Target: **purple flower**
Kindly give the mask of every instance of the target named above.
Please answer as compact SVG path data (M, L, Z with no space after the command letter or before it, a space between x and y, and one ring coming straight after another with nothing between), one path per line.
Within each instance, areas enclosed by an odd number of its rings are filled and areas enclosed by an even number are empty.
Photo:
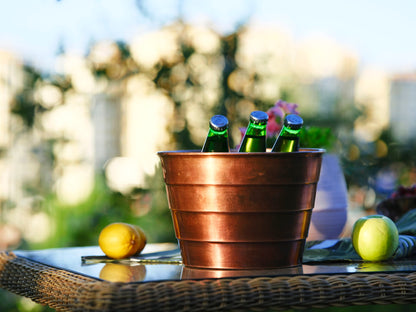
M298 104L294 103L286 102L282 100L278 100L266 113L268 114L269 118L266 129L268 138L272 138L278 136L283 126L284 119L286 115L290 114L294 114L299 115L298 108ZM240 145L243 138L247 128L243 127L239 129L241 134L241 138ZM237 144L237 149L239 146Z
M282 127L285 116L289 114L299 114L298 109L298 104L286 102L281 100L276 102L274 106L270 108L267 112L269 119L267 126L267 137L273 137L279 134Z

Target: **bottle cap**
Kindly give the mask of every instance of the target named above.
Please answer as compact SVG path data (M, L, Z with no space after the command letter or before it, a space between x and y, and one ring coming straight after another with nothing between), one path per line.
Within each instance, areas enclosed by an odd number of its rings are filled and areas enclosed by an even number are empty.
M221 115L214 115L210 120L210 128L216 131L222 131L228 128L228 120L225 116Z
M294 130L296 130L300 129L303 125L303 119L298 115L294 114L290 114L286 116L284 122L284 126Z
M268 114L262 111L253 111L250 115L250 121L251 121L256 124L263 124L267 123L269 116L268 118Z

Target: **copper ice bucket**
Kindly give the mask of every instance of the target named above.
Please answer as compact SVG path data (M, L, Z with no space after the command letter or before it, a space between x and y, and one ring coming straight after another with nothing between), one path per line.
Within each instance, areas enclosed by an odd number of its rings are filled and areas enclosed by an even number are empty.
M301 264L305 241L307 237L324 150L320 149L302 149L298 152L288 153L236 153L203 153L196 151L179 151L159 152L166 186L169 205L174 225L175 233L180 245L183 262L188 267L219 269L257 269L291 267Z

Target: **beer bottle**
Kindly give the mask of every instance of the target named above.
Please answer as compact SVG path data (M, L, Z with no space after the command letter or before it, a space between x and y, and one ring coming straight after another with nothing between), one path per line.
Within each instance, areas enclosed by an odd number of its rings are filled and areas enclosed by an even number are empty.
M249 123L238 152L266 152L266 129L268 118L267 112L259 111L253 111L250 115Z
M283 126L277 139L276 140L272 149L272 152L294 152L299 150L299 139L300 131L303 125L303 119L299 116L295 114L290 114L285 117Z
M210 119L209 126L209 130L203 147L201 152L229 152L228 131L228 120L225 116L221 115L215 115Z

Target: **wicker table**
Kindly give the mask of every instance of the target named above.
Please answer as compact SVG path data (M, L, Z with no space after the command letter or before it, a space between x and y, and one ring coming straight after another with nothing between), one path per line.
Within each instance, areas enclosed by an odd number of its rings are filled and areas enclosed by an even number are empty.
M305 266L287 271L281 270L236 273L232 271L211 274L210 278L195 273L210 271L197 270L185 277L183 265L177 264L166 264L159 267L155 264L149 265L149 270L135 282L109 282L99 277L99 271L103 264L82 265L79 255L88 255L96 251L97 247L71 248L29 252L0 252L0 287L29 298L38 303L45 304L60 311L217 311L246 309L259 310L265 309L276 310L295 308L360 305L367 304L407 304L416 303L416 260L407 260L403 262L372 266L349 264ZM79 268L84 268L91 271L83 271Z

